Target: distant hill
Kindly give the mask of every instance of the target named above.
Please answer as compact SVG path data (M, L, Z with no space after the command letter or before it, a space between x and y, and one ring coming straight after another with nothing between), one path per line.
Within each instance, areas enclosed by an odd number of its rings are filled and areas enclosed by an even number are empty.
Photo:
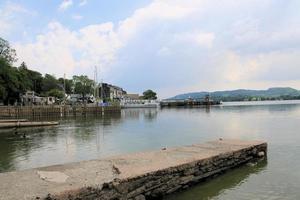
M287 87L277 87L275 88L270 88L266 90L250 90L242 89L227 91L204 92L198 92L182 94L173 97L168 99L186 99L190 98L195 99L201 99L205 97L205 96L209 94L214 100L231 101L255 100L266 100L287 99L300 99L300 91L293 88Z

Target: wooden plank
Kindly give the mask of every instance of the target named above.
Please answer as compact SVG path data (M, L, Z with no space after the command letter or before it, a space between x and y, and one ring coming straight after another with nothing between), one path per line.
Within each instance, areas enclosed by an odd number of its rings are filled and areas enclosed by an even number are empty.
M53 121L51 122L14 122L0 123L0 129L3 128L13 128L24 127L28 127L45 126L52 126L57 125L60 123L58 122Z
M0 123L4 123L17 122L26 122L29 120L25 119L2 119L4 120L0 120Z

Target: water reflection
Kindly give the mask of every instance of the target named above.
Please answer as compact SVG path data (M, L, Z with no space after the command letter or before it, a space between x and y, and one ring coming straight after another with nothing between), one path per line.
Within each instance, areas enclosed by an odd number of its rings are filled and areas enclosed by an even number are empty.
M221 197L223 193L242 184L247 181L250 176L257 175L264 171L267 165L267 161L261 161L255 166L249 167L251 166L246 166L232 170L218 177L203 183L201 183L193 187L188 190L178 193L176 193L164 198L166 200L202 200L213 199L216 197Z
M218 111L222 110L234 112L242 112L240 113L249 112L255 112L260 111L258 112L268 111L269 113L273 113L288 112L292 111L293 112L299 112L300 108L299 109L299 104L283 104L277 105L279 104L260 105L250 104L252 105L238 105L226 104L226 103L222 106L218 106L214 107L214 110Z
M14 170L18 169L18 162L24 160L22 161L30 160L30 155L33 149L37 149L42 148L43 140L47 140L47 142L52 140L56 140L56 134L55 128L26 128L18 129L17 134L14 129L5 130L1 130L0 135L0 171ZM26 137L23 135L26 134Z
M14 135L14 130L1 130L0 135L0 171L9 171L84 160L106 157L112 155L130 152L147 150L198 143L222 137L225 138L248 139L260 139L271 140L275 143L290 142L292 138L296 139L300 138L299 134L294 134L295 129L291 129L292 124L297 124L300 117L300 108L299 104L290 104L288 105L271 105L261 106L245 105L241 106L237 105L228 105L212 107L204 107L192 109L185 108L171 109L126 109L119 113L109 115L94 117L90 116L73 118L61 119L59 126L52 127L23 129L18 129L18 135ZM288 131L293 132L289 136L279 133ZM26 138L21 137L26 133Z
M159 110L155 108L149 108L145 109L139 108L135 108L137 109L126 109L122 110L122 118L131 119L145 119L147 121L152 121L156 119L158 115Z
M298 190L300 183L300 173L298 169L300 162L298 158L300 153L300 136L299 132L300 126L300 105L298 101L282 105L227 105L204 108L206 107L191 109L183 108L161 109L133 109L123 110L118 114L101 117L82 117L61 119L59 126L30 129L19 129L19 134L15 135L13 130L0 130L0 172L26 169L36 167L102 158L118 154L157 149L164 147L180 146L203 142L220 138L249 139L265 140L269 143L268 165L256 168L241 168L208 183L197 186L201 191L194 190L185 196L185 199L203 199L198 196L215 199L267 199L300 199ZM22 132L26 133L26 138L22 138ZM181 198L180 194L176 195Z
M16 170L63 163L96 158L95 152L101 152L101 145L104 141L104 131L106 127L118 126L121 122L121 114L114 114L101 117L86 117L66 119L62 119L59 126L36 128L29 128L7 129L0 130L0 172L11 171ZM88 148L93 148L92 151L93 153L89 155Z

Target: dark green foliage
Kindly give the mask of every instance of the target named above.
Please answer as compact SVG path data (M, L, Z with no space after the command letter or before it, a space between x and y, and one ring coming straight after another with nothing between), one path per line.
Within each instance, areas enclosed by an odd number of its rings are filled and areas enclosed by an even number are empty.
M63 85L60 85L58 81L54 76L49 74L45 74L45 76L42 81L42 89L43 93L45 93L51 90L55 89L59 90L63 90Z
M0 58L0 102L2 102L6 105L9 104L13 104L20 101L20 96L27 91L34 91L38 94L45 96L53 96L62 99L64 95L63 89L64 85L52 75L47 74L43 77L40 73L35 71L29 70L24 62L17 68L12 66L8 61L3 58ZM67 80L66 86L70 87L67 89L70 95L72 91L72 87L70 83L73 80Z
M153 91L149 89L150 90L145 90L147 91L143 92L143 99L152 100L158 99L157 98L157 94Z
M82 95L84 99L87 96L85 95L92 93L94 84L94 81L88 78L87 76L82 75L80 76L73 76L74 86L74 92Z
M61 86L64 86L65 84L65 90L66 94L72 94L74 85L73 82L73 81L74 80L70 79L59 78L58 81Z
M12 63L16 61L17 61L16 54L16 52L14 48L13 50L10 46L9 42L5 40L0 37L0 58L2 58L7 61L7 62L11 64Z
M24 91L22 90L24 89L20 74L19 73L17 68L13 67L11 67L9 62L3 58L0 58L0 97L5 104L9 104L7 103L13 104L15 101L19 99L19 94Z
M76 76L72 79L66 79L62 78L56 79L53 75L47 74L43 77L40 73L35 71L29 70L24 62L17 68L12 66L10 62L5 59L0 57L0 102L3 102L5 105L10 104L14 104L15 102L19 102L21 95L27 91L34 91L38 94L44 96L53 96L60 99L64 99L64 85L65 87L66 94L70 94L74 92L81 94L85 97L88 94L92 93L94 84L95 83L86 76Z
M16 53L14 49L12 49L7 41L1 38L0 39L0 103L2 102L7 105L8 104L13 104L19 101L21 95L27 91L35 91L38 95L47 96L53 96L63 100L64 96L64 87L66 94L72 94L73 92L81 94L85 97L88 94L92 93L94 84L95 83L86 76L74 76L73 79L67 79L61 78L57 79L53 75L47 74L43 77L40 73L29 69L24 61L18 68L11 66L16 60Z
M17 68L11 65L17 60L15 50L11 48L8 42L0 37L0 101L6 104L13 104L20 100L21 95L28 90L46 94L49 90L53 89L57 89L59 87L55 85L59 82L52 76L46 75L44 79L40 73L35 71L29 70L24 62Z
M19 71L23 85L25 91L27 90L36 91L34 92L41 93L42 91L42 87L43 79L42 75L38 72L34 71L28 69L26 64L23 61L19 68Z
M48 96L55 97L62 100L64 97L64 92L60 90L56 89L52 89L46 93L47 95Z

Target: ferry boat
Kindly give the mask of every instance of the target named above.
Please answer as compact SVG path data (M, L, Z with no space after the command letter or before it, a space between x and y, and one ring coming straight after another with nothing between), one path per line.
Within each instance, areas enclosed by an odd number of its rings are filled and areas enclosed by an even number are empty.
M156 108L160 106L160 102L157 100L122 100L120 103L121 108Z
M160 104L161 107L190 107L207 106L220 105L223 103L220 101L216 101L211 99L209 95L208 95L203 99L194 99L190 98L182 100L178 99L176 99L162 100Z

